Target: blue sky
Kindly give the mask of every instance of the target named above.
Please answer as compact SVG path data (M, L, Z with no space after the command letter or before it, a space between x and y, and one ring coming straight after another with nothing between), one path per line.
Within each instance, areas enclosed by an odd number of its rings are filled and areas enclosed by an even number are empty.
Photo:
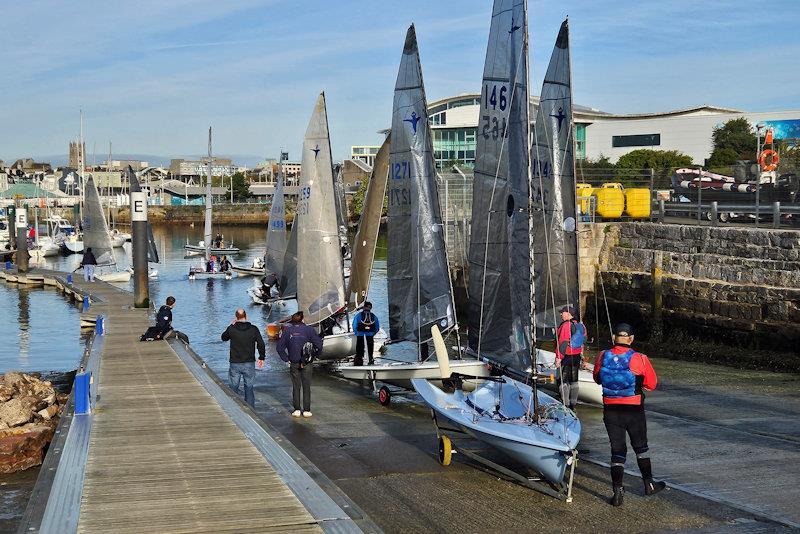
M412 0L394 1L340 0L220 0L55 1L6 2L2 14L3 35L0 40L0 159L65 153L68 140L78 135L78 108L84 108L87 151L105 152L111 139L117 152L164 155L203 153L207 126L213 125L216 153L274 156L284 146L296 158L315 97L321 89L327 93L334 157L347 157L350 145L379 143L377 131L390 123L393 86L407 24L416 22L428 100L479 89L491 8L490 0ZM647 112L709 104L749 110L800 109L800 0L771 1L769 12L746 0L664 1L530 0L529 9L532 52L532 92L538 92L560 22L569 14L572 42L574 96L577 103L616 113Z

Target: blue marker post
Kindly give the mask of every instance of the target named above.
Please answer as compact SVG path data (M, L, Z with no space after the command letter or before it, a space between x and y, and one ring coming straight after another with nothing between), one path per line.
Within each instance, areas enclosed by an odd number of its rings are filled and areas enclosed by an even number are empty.
M73 282L73 278L72 274L67 274L66 280L68 284L72 284Z
M5 270L11 270L12 266L12 262L10 261L6 261L5 264Z
M89 414L91 410L90 405L90 391L91 373L87 372L82 372L75 375L74 390L75 396L74 398L75 414Z
M96 335L100 336L104 335L104 318L102 315L98 315L100 316L97 316L96 325Z
M89 296L84 296L83 301L82 312L85 313L89 310L90 305L90 301Z

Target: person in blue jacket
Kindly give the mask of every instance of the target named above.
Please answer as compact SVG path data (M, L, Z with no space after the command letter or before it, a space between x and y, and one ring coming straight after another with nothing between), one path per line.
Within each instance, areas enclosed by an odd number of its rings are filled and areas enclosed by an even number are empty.
M323 349L323 341L314 329L303 322L304 314L301 310L292 315L289 323L284 327L277 344L276 349L280 358L290 364L290 374L292 382L293 408L292 417L298 417L302 416L307 418L312 416L311 407L311 380L314 366L306 361L304 354L307 344L312 344L317 354L321 354Z
M372 313L372 305L370 301L365 302L361 311L354 316L352 327L357 339L356 350L356 354L354 360L354 365L359 366L363 365L363 356L365 345L366 344L369 366L374 364L373 354L374 350L374 336L380 328L380 324L377 316Z

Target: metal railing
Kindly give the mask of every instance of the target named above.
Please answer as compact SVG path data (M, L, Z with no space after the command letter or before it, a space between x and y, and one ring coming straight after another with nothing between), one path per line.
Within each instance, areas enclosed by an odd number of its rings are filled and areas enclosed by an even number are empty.
M709 203L667 202L662 199L654 206L655 221L665 222L665 218L671 214L675 216L685 216L696 217L698 224L704 221L708 222L713 226L730 222L735 218L742 215L748 216L752 215L756 224L761 216L772 218L772 228L779 228L784 215L794 216L800 216L800 205L777 202L767 205L732 203L721 203L714 201Z

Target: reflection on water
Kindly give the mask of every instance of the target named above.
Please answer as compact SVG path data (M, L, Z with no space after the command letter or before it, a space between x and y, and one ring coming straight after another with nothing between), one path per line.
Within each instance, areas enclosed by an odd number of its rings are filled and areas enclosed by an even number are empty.
M267 323L285 317L289 310L254 305L245 290L258 282L256 277L239 277L229 280L214 279L189 281L187 276L190 266L199 264L199 258L186 258L184 248L185 242L195 243L202 238L202 224L193 226L162 225L154 227L154 235L162 262L158 267L158 278L150 281L151 297L156 308L163 304L167 296L172 295L177 300L174 312L174 326L188 335L193 348L218 372L227 372L228 344L221 341L221 334L233 319L235 311L239 306L246 310L250 320L264 331ZM234 264L249 266L254 258L264 255L266 228L259 226L246 226L234 227L222 226L213 230L223 232L226 242L231 241L242 251L231 259ZM384 326L388 331L388 315L386 269L386 249L385 234L379 240L369 293L369 297ZM46 265L66 271L72 271L80 264L80 256L45 258ZM121 269L130 265L130 243L126 243L123 249L114 249ZM401 345L395 345L391 347L392 357L405 358L409 350ZM133 289L131 283L121 285L127 289ZM268 350L275 350L271 343ZM417 351L411 350L412 358Z
M36 289L20 288L4 283L0 283L0 299L6 312L0 322L0 373L13 370L30 371L63 371L76 369L83 353L80 333L79 310L56 291L52 289Z

